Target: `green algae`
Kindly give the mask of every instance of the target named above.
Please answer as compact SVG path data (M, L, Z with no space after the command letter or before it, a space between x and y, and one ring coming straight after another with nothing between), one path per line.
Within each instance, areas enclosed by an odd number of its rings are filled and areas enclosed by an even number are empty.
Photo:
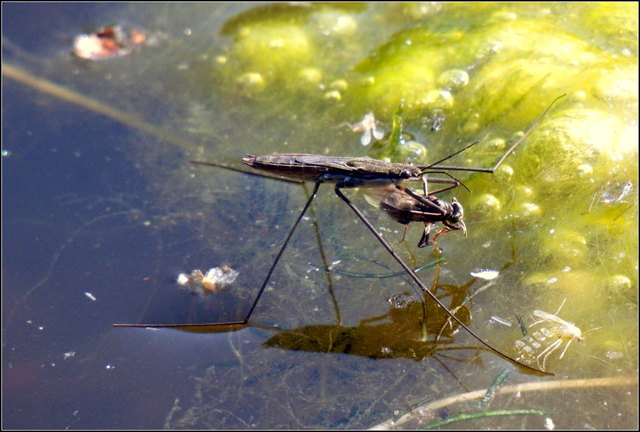
M560 316L587 330L603 327L587 334L585 343L571 348L564 359L548 358L549 369L561 373L596 375L637 369L637 219L637 10L632 4L478 4L373 4L353 8L283 5L258 7L230 19L214 41L200 44L198 67L163 77L182 88L195 82L180 106L170 92L163 96L173 107L169 128L196 140L188 145L174 144L189 158L239 158L240 154L296 151L344 156L361 154L423 164L438 160L478 139L478 145L449 162L467 166L491 166L520 134L557 96L567 93L494 175L457 173L473 193L458 189L441 196L449 201L454 195L464 206L469 238L453 232L442 238L450 279L460 281L479 268L498 268L512 246L518 262L485 299L476 298L474 324L487 333L480 316L493 313L506 317L516 309L526 320L533 308L552 312L567 298ZM202 225L203 235L216 244L235 226L239 231L224 253L255 268L269 259L267 252L278 240L269 235L248 236L255 227L286 226L288 213L297 211L300 191L264 186L257 192L238 179L198 172L196 180L185 185L181 179L194 177L191 167L155 179L160 196L184 206L184 196L204 204L206 220L184 219ZM290 371L305 370L297 356L294 367L273 351L242 359L238 380L248 380L242 392L228 393L229 373L212 368L202 386L218 390L203 407L203 418L224 404L226 410L240 402L265 401L273 389L286 387L286 392L250 411L259 425L283 423L264 423L279 400L294 400L286 383L264 366L271 361ZM403 364L395 378L384 365L377 371L352 369L360 385L348 404L330 403L317 414L314 407L332 399L325 396L311 404L293 401L294 420L309 427L345 426L361 411L342 412L342 407L375 406L380 385L389 389L388 413L395 404L439 387L393 390L406 371ZM333 253L346 260L364 255L383 262L384 254L376 254L329 198L320 201L321 223ZM259 305L266 316L312 324L324 318L295 293ZM343 316L357 316L367 297L382 298L378 291L395 284L368 285L341 280ZM400 131L368 147L362 147L358 136L339 124L357 121L372 110L386 131ZM305 265L291 263L274 293L295 285L318 289L304 275ZM414 382L450 382L425 360ZM235 413L198 422L213 427L244 427ZM313 245L292 245L288 261L305 261ZM397 240L399 227L381 217L378 223L389 237ZM167 155L151 152L154 143L138 153L143 161L163 160ZM494 336L506 349L521 335L515 332ZM439 130L431 130L427 121L436 113L443 118ZM477 364L468 363L474 372L464 371L465 380L478 374ZM621 197L620 188L631 182L631 192ZM402 100L405 106L400 119L394 117ZM339 375L331 382L338 387L345 379ZM427 262L427 250L416 259ZM316 396L310 384L304 394ZM288 198L296 202L282 211Z

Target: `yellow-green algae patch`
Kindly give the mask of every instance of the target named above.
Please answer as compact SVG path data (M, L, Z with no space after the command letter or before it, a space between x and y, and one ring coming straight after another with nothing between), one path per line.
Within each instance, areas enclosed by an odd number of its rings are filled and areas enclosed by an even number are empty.
M535 306L553 312L563 297L569 297L567 308L580 311L585 317L634 292L637 286L637 126L634 121L638 116L637 15L631 5L546 5L439 4L427 9L417 5L376 5L361 9L325 8L305 11L304 19L274 19L236 22L224 55L229 60L213 68L218 91L245 94L261 94L255 110L287 109L300 119L310 115L309 111L322 114L323 127L320 117L306 125L310 138L302 151L344 155L366 152L371 156L427 164L478 140L479 144L446 164L490 167L558 95L566 94L493 175L456 173L474 192L470 195L460 188L442 197L449 200L455 195L465 208L469 238L456 240L477 245L500 237L511 238L519 255L523 275L514 287L524 297L548 301ZM372 110L388 135L363 151L357 135L325 127L355 121ZM401 104L401 133L395 138L389 136ZM614 192L629 183L631 191L622 197ZM558 16L581 17L569 22L558 22ZM455 234L449 234L443 242L456 241ZM601 23L608 23L605 32L597 30Z

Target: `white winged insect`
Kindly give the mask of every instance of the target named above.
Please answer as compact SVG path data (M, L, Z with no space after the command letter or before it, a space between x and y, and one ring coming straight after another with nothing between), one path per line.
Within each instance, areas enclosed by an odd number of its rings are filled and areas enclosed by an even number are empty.
M361 121L355 124L344 123L340 126L344 125L348 126L353 132L360 133L364 133L361 137L361 145L366 146L372 141L372 137L378 140L382 139L384 136L384 131L377 127L378 122L375 118L373 112L368 112L370 113L365 114Z
M552 323L557 325L549 329L552 335L558 339L556 340L539 353L536 359L538 366L543 370L545 370L546 359L566 341L566 345L559 358L562 359L572 341L582 342L583 338L581 329L577 327L574 323L568 322L557 316L557 315L567 299L565 298L555 314L553 314L539 310L533 310L533 315L539 319L530 325L529 327L545 322ZM539 364L542 358L542 365Z

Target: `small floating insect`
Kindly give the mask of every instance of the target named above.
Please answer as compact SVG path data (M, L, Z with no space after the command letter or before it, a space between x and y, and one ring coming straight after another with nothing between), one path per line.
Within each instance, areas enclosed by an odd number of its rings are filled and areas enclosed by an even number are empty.
M470 272L471 276L486 280L492 280L498 277L499 273L499 271L486 269L484 270L480 270L477 272Z
M373 112L368 112L370 113L365 114L361 121L355 124L344 123L340 126L344 125L348 126L353 132L359 133L363 133L360 141L363 146L366 146L371 143L372 137L378 140L382 139L384 136L384 131L376 126L380 123L375 119Z
M551 323L556 325L549 328L543 327L533 334L534 338L528 336L524 338L532 344L527 349L522 349L531 355L534 350L543 347L540 343L549 338L556 339L536 356L536 362L541 369L545 371L546 359L566 341L565 347L558 359L563 358L573 340L579 342L583 342L583 335L581 329L574 324L563 319L557 316L566 300L565 298L557 311L553 314L539 310L534 310L532 313L538 320L529 325L530 328L541 323ZM518 341L521 344L516 344L516 347L524 348L524 342Z

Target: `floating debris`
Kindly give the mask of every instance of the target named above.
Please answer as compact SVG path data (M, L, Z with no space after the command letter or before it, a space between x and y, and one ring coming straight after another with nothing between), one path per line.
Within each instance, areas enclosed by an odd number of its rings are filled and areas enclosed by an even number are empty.
M629 181L622 184L618 184L608 188L601 193L601 197L600 202L604 204L608 204L614 202L627 202L623 200L628 196L633 188L633 182Z
M223 265L218 267L212 268L205 274L199 269L194 270L188 275L184 273L180 274L177 279L177 283L190 291L203 296L207 296L226 287L235 281L239 273L228 266Z
M428 127L432 132L437 132L441 129L444 122L446 118L442 110L440 109L435 109L430 115L423 117L422 121L424 127Z
M109 25L95 32L82 34L75 37L73 45L73 53L76 57L87 60L101 60L128 55L136 49L145 45L154 44L157 39L155 36L151 38L142 30L134 28L127 31L116 25Z
M495 315L494 315L490 317L491 319L492 320L500 324L505 326L510 327L512 326L512 323L509 321L505 319Z
M491 280L495 279L499 275L499 271L491 270L481 270L477 272L470 272L471 276L486 280Z
M553 421L550 417L546 417L544 427L548 430L553 430L555 429L555 425Z
M93 294L89 292L86 292L84 293L86 297L95 302L97 299Z

